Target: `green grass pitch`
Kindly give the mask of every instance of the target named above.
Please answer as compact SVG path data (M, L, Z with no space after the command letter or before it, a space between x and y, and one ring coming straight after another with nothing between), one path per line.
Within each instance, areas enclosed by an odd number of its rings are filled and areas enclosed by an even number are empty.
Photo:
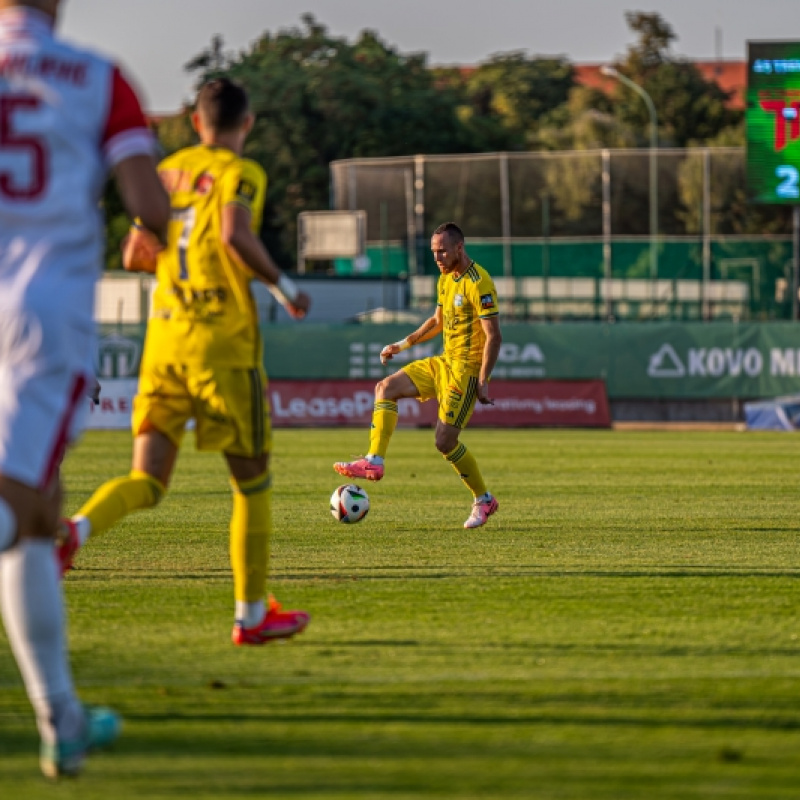
M87 545L66 582L73 669L83 699L114 706L125 715L125 733L112 750L91 757L80 779L52 786L39 777L34 723L4 636L0 633L0 799L77 798L84 800L255 798L395 800L438 798L553 798L596 799L797 798L800 794L800 436L773 434L514 430L468 430L463 436L500 501L500 511L484 529L465 532L470 496L434 449L431 431L399 431L393 439L385 481L366 485L373 507L363 524L338 525L328 512L328 497L340 480L330 463L363 451L364 430L278 431L275 436L272 589L282 602L313 614L308 631L290 643L239 649L229 644L233 601L227 554L228 486L221 457L196 453L187 440L170 493L158 509L136 515ZM127 470L131 442L125 433L89 433L66 461L67 507L73 511L102 480Z

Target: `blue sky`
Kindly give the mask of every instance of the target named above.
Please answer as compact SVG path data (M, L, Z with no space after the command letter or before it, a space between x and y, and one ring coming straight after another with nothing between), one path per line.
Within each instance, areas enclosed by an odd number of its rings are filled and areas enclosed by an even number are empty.
M529 54L563 55L577 63L611 61L634 41L624 19L625 10L658 11L672 26L678 37L674 52L692 58L744 58L748 39L800 39L799 0L760 0L753 2L730 0L662 0L658 2L606 0L330 0L152 0L62 0L60 31L70 38L117 57L141 88L147 110L153 113L176 111L192 94L191 80L183 70L185 63L207 45L215 34L222 34L228 50L240 50L265 31L299 26L301 13L310 12L334 34L351 39L363 28L377 29L383 40L404 52L426 52L431 64L475 64L498 52L522 50Z

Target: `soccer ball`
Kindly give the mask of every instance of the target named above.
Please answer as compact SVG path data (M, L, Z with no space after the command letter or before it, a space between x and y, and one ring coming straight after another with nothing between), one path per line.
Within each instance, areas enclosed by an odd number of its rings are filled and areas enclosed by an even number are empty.
M354 484L345 484L336 488L330 498L330 510L336 520L346 524L359 522L367 515L370 505L368 496L362 488Z

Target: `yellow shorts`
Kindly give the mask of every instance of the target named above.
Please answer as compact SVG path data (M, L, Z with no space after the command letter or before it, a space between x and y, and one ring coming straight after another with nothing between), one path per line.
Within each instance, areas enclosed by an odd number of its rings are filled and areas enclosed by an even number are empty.
M263 367L246 369L200 368L172 364L143 367L140 374L138 392L134 399L132 425L134 436L155 429L167 436L176 446L180 445L188 420L195 419L196 445L198 449L220 451L234 456L255 457L270 451L271 443L270 407L266 394L267 379Z
M418 391L418 399L422 402L434 398L438 400L438 418L444 423L460 428L465 428L472 415L477 397L478 375L446 360L443 356L434 356L412 362L401 369L412 379Z

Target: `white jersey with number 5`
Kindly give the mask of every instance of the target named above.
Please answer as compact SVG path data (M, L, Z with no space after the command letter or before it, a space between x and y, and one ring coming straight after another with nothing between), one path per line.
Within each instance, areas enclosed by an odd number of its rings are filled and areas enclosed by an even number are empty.
M76 407L84 401L83 391L94 350L94 288L101 269L104 246L103 219L98 205L109 168L130 156L154 152L154 143L136 95L115 66L103 58L60 41L54 36L49 17L29 8L13 7L0 11L0 472L33 486L46 486L73 431Z
M133 153L153 152L153 142L136 96L114 65L102 58L59 41L53 35L48 18L31 10L18 8L0 12L0 307L44 308L82 318L87 325L92 323L94 287L101 264L104 237L99 201L109 167Z

